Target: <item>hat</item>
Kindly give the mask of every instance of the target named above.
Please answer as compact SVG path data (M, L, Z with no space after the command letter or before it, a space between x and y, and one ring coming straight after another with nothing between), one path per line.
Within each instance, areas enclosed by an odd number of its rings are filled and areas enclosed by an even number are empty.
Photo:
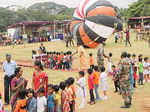
M7 53L6 56L7 57L12 55Z

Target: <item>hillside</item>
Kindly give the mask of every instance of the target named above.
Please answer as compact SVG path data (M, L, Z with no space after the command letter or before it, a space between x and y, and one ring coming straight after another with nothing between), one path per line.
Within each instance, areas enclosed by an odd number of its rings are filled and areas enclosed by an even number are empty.
M73 8L69 8L66 6L58 4L51 2L45 2L43 3L37 3L33 5L28 8L30 10L38 11L47 13L51 15L61 14L66 15L72 15L74 10Z

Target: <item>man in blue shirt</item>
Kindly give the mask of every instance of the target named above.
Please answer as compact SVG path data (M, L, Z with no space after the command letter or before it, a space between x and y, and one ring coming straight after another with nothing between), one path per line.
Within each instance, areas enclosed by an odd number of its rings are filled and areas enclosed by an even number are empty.
M10 97L9 97L11 85L11 81L14 76L15 72L15 70L17 66L16 62L11 60L11 55L10 54L6 54L6 61L3 63L2 68L5 74L4 79L4 92L5 98L4 98L6 106L8 103L9 105L9 101Z

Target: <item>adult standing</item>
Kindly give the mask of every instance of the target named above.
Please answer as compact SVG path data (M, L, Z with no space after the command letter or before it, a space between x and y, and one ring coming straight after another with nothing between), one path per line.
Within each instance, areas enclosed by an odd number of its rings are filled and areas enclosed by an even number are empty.
M35 71L33 74L32 83L32 87L34 90L36 94L37 92L40 88L44 88L45 90L45 97L47 93L48 79L48 77L46 73L47 72L44 72L43 66L40 61L35 61L34 65Z
M43 44L42 42L39 49L39 51L40 49L43 54L46 53L46 49L44 45Z
M103 41L98 47L97 56L97 62L99 70L100 72L101 70L101 69L104 65L104 58L108 58L107 57L104 53L104 45L105 45Z
M127 46L128 42L131 48L130 36L130 32L128 28L127 28L125 32L123 33L126 33L126 46Z
M21 67L17 67L15 71L15 76L12 80L11 83L11 105L13 110L14 108L14 104L16 103L18 96L19 91L22 90L26 89L27 85L27 80L26 80L22 77L23 71Z
M6 105L8 105L10 101L10 95L11 81L12 80L14 76L15 70L17 66L16 62L11 60L11 55L10 54L6 54L6 61L3 63L2 68L5 74L4 79L4 94L5 98L4 96L5 104Z
M80 70L86 70L88 66L87 59L86 61L87 57L85 50L83 46L78 44L78 52L80 65Z
M121 56L122 58L119 63L118 67L118 71L120 83L121 93L124 101L124 105L120 107L123 108L130 108L131 102L131 94L130 79L130 63L128 58L127 57L127 53L125 52L123 52Z

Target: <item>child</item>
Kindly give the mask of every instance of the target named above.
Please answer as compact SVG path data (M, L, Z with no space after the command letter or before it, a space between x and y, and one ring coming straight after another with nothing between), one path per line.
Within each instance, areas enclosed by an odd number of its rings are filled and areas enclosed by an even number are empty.
M68 80L65 81L66 87L65 89L69 96L69 102L70 108L70 112L73 112L73 107L72 103L73 99L73 93L71 88L70 87L71 83L70 80L66 79Z
M99 80L100 72L98 70L98 66L94 66L93 79L94 77L94 85L96 97L96 101L100 100L99 93L98 92L99 84Z
M53 92L54 92L53 85L49 84L48 86L48 90L47 101L47 112L54 112L55 104L55 99L54 101L55 96Z
M45 93L45 92L44 88L40 88L37 93L38 93L37 102L37 112L47 112L47 100L45 96L44 97Z
M100 80L102 88L102 90L104 93L104 95L103 100L107 100L108 99L107 94L107 73L105 72L105 68L104 65L101 69L101 73L102 72L100 76Z
M120 90L119 78L116 67L115 65L112 65L112 71L114 72L112 72L114 83L115 88L115 92L118 92L118 88Z
M80 71L79 74L79 78L77 78L77 82L78 90L77 88L78 97L80 97L82 101L82 102L79 108L81 109L85 107L86 103L85 99L86 95L86 81L84 77L84 73L85 75L84 71Z
M34 96L35 94L33 89L29 88L27 91L27 98L28 96L27 105L27 112L37 112L37 101Z
M70 77L71 78L68 78L70 85L69 89L71 89L72 93L72 101L70 102L71 104L72 110L70 111L75 112L75 102L76 96L74 82L74 78Z
M65 90L66 86L65 82L61 82L60 85L61 91L62 89L61 96L61 102L62 108L62 112L70 112L70 108L69 99L69 95L67 91Z
M148 57L145 57L144 60L143 64L144 70L144 76L145 82L148 82L149 80L149 75L148 71L149 73L148 68Z
M92 69L88 69L88 84L90 96L90 102L88 102L92 105L95 104L95 100L93 91L94 89L94 82L92 73L93 73Z
M4 112L4 109L1 98L2 98L1 92L0 94L0 112Z
M144 70L142 62L142 58L139 58L138 68L139 74L139 84L142 85L143 85L143 72Z
M54 85L53 88L55 92L55 99L54 97L55 101L55 112L61 112L61 97L59 93L59 86L58 85Z
M90 68L93 69L94 69L94 66L93 55L94 54L90 53L89 56Z
M26 91L24 90L20 90L18 94L19 101L18 99L15 105L14 111L12 112L27 112L26 107L27 103L26 96Z
M113 63L112 58L112 53L109 53L108 62L108 72L110 76L112 73L112 67Z
M69 54L69 58L70 60L69 64L69 68L72 72L72 60L73 62L72 56L72 52L70 50Z

